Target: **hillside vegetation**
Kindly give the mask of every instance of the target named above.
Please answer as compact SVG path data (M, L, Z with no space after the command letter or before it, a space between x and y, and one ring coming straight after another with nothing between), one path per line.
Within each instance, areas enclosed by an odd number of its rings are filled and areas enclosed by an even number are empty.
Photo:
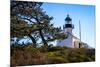
M29 65L33 65L48 64L54 64L63 63L67 63L82 62L90 62L95 61L95 49L78 48L71 48L56 46L51 46L45 47L45 48L41 46L42 47L35 47L31 44L29 45L21 45L11 46L11 66L18 66Z

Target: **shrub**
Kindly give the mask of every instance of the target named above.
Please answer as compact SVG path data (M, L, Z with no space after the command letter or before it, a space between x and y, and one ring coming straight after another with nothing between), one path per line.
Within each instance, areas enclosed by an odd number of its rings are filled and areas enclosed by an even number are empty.
M11 47L11 64L12 66L27 65L31 65L44 64L48 64L63 63L67 63L80 62L84 62L95 61L95 49L91 49L79 48L71 48L56 46L48 47L46 48L47 50L44 49L44 47L35 47L31 44L29 45L18 45Z

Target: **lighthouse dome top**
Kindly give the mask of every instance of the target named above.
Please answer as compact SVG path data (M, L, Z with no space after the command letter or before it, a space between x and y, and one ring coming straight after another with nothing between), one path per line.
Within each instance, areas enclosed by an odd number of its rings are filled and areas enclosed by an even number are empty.
M67 18L66 16L65 21L69 21L68 22L73 20L69 17L69 14L67 14Z

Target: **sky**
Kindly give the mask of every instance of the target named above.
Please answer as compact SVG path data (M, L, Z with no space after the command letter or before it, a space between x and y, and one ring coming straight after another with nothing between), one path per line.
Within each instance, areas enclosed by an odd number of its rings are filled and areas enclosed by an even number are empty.
M95 48L95 44L96 46L95 41L96 34L95 27L95 23L96 25L95 18L95 6L91 5L82 5L76 4L78 5L74 4L68 4L54 3L43 3L42 7L44 10L45 12L46 10L46 14L50 15L48 16L53 16L54 18L52 21L53 24L54 22L54 26L57 27L61 26L63 28L64 23L65 25L65 19L68 13L69 15L72 19L72 23L74 24L73 34L77 37L79 38L79 21L80 19L81 27L81 41L85 42L86 43L90 46Z

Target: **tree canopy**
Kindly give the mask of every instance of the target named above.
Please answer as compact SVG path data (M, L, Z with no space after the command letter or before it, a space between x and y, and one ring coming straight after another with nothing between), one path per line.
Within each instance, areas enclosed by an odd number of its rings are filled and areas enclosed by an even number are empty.
M34 2L18 1L11 1L11 8L10 6L11 10L11 39L15 37L20 38L24 38L25 36L29 37L32 41L32 43L36 46L39 40L41 39L42 42L40 43L42 43L46 46L48 46L48 42L53 41L57 39L67 38L66 37L66 35L62 32L61 27L54 27L54 24L50 22L52 21L50 20L53 20L53 17L48 15L47 13L46 15L46 11L42 10L44 9L42 8L41 7L43 3L41 2Z

